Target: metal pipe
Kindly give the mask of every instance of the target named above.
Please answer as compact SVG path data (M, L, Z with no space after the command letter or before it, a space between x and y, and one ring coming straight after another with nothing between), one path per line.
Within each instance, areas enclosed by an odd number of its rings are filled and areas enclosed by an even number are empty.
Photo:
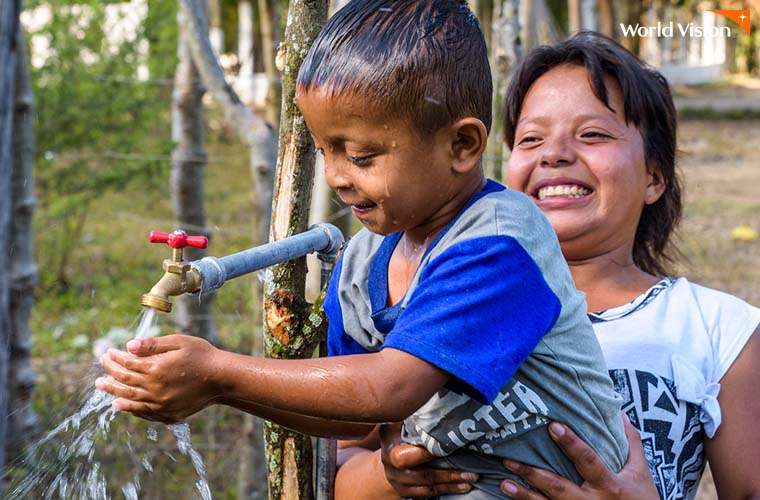
M337 227L327 223L320 223L301 233L283 239L219 258L210 256L190 263L192 271L199 273L201 277L201 284L198 290L201 294L218 289L228 280L263 269L269 266L304 256L310 253L317 252L319 259L325 261L333 261L344 240L343 235Z

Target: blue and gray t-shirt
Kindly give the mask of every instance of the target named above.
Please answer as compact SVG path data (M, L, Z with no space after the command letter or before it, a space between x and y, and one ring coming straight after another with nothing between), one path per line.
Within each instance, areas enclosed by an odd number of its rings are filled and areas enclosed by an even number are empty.
M404 442L421 445L442 459L438 465L481 472L480 493L500 496L498 481L511 476L501 465L500 457L506 457L554 471L581 482L572 464L550 439L546 426L553 420L565 422L596 450L612 470L619 470L628 456L619 400L613 391L601 351L589 321L583 294L576 290L551 225L528 197L489 180L485 187L429 245L403 301L388 307L388 263L402 232L385 237L363 230L351 239L338 260L324 305L329 321L328 345L330 356L376 352L387 346L410 353L453 375L442 389L404 422Z

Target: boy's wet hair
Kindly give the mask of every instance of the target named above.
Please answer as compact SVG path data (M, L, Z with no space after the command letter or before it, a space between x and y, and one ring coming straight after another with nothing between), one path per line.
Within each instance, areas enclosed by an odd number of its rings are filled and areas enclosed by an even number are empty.
M384 117L408 120L422 137L467 116L477 117L490 131L492 111L492 82L486 46L478 21L464 0L353 0L338 11L325 25L312 46L300 69L297 84L301 91L326 90L332 97L355 96L363 97L373 104L368 113L380 113Z
M660 171L666 186L663 195L653 204L645 205L636 232L633 250L634 263L649 274L662 276L668 274L668 267L678 255L678 251L670 246L670 239L680 221L682 210L682 195L681 184L676 167L676 152L677 116L668 83L664 77L614 40L594 32L580 32L569 39L554 46L542 46L531 51L520 64L508 88L504 103L504 139L510 148L514 147L515 131L524 100L532 84L547 72L561 65L575 65L585 67L592 90L598 99L613 112L617 112L610 105L603 77L608 75L616 80L621 89L624 107L623 115L627 123L633 123L642 135L647 169Z

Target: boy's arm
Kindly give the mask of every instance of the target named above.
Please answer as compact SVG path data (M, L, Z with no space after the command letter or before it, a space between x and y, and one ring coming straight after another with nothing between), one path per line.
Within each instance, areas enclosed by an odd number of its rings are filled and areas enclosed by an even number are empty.
M449 379L449 374L418 358L397 349L387 348L377 353L298 360L279 360L249 357L216 349L203 339L179 335L136 340L128 344L129 353L111 350L101 360L104 369L113 379L100 378L97 383L99 388L118 396L113 405L119 409L140 414L152 414L168 420L183 419L210 404L222 402L245 402L257 414L271 408L273 421L307 432L307 427L292 421L285 423L284 413L334 421L364 423L377 423L403 420L429 399Z
M227 405L276 423L281 426L306 434L313 436L341 439L361 439L371 433L376 426L371 424L329 420L277 410L248 401L220 399L216 403Z

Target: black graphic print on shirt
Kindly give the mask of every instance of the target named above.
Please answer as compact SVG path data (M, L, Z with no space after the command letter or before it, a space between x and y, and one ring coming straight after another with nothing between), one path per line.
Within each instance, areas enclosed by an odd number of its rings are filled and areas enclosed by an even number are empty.
M700 409L698 405L679 400L676 395L674 381L638 370L614 369L609 371L615 390L623 399L623 410L640 433L649 467L662 500L688 500L694 498L704 466L703 431L700 421Z

